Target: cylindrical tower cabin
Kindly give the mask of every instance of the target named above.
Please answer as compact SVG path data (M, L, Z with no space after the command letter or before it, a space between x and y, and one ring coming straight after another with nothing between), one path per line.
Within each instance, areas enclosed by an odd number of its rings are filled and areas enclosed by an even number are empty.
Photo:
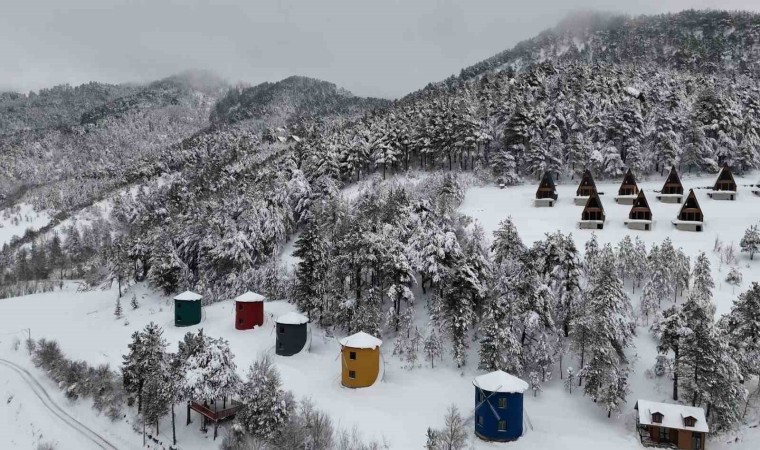
M174 297L175 317L175 326L180 327L196 325L201 322L202 316L202 297L201 295L191 291L186 291Z
M340 340L341 347L342 383L343 385L350 388L359 388L371 386L377 380L380 369L380 347L383 341L362 331Z
M308 318L295 312L290 312L276 318L276 354L283 356L292 356L302 351L307 343L308 337Z
M259 294L249 291L235 298L235 325L236 329L241 330L253 329L254 327L263 325L264 319L264 302L265 298Z
M518 439L523 434L523 393L529 386L525 381L499 370L477 377L472 381L475 388L475 433L479 438L489 441L512 441Z

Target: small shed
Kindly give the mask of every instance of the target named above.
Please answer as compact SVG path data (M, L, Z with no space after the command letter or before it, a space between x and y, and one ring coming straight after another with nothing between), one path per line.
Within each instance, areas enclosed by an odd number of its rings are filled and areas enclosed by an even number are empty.
M528 383L510 374L498 370L487 374L476 377L473 381L475 388L475 433L479 438L489 441L514 441L523 435L523 394L529 387Z
M624 223L629 229L649 231L651 229L652 221L652 212L643 190L640 190L630 210L628 220Z
M629 205L633 204L636 199L639 192L639 189L634 176L630 168L629 168L625 175L618 191L618 195L615 199L616 203Z
M276 323L276 354L283 356L292 356L302 351L307 343L308 337L308 318L296 312L290 312L278 317L275 321Z
M690 190L688 195L680 210L676 220L672 222L678 230L689 231L703 232L703 227L704 217L700 206L693 190Z
M712 191L708 192L708 196L713 199L720 200L735 200L737 195L737 185L733 176L732 172L726 164L720 171L713 187Z
M264 303L265 297L257 293L248 291L234 299L235 301L235 328L239 330L245 330L252 329L256 326L261 326L264 322Z
M180 327L195 325L201 322L202 316L202 297L200 294L190 291L186 291L174 297L175 319L175 326Z
M576 192L575 204L580 206L585 205L589 197L593 194L597 193L597 189L592 175L590 170L586 169L583 174L580 182Z
M674 166L671 169L660 193L656 196L659 201L666 203L681 203L683 198L684 189L679 176Z
M667 447L688 450L704 450L706 437L709 429L704 410L699 407L649 401L640 399L635 406L637 413L636 427L642 444L649 447Z
M582 216L578 226L582 229L603 229L605 218L605 212L598 194L594 191L588 199L582 212Z
M340 340L342 365L342 384L347 387L354 388L368 387L375 383L380 372L380 363L381 357L380 352L381 340L364 332L359 332Z
M535 202L535 206L540 207L553 207L558 197L555 184L551 173L547 171L544 174L536 193Z

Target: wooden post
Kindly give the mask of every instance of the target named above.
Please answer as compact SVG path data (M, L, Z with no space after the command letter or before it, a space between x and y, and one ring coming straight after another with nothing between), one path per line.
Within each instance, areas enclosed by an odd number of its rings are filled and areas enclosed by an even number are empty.
M171 407L172 423L173 443L173 445L176 445L176 435L175 416L174 407L174 403L173 401Z
M217 437L218 431L218 422L215 422L214 430L214 434L213 439L214 441Z
M188 401L187 404L187 419L186 426L190 424L191 423L190 414L190 409L191 411L190 405L190 401Z

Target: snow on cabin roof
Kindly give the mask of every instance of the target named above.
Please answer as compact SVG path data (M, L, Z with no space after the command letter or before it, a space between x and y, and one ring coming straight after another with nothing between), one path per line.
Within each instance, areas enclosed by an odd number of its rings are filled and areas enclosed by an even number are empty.
M364 332L360 332L344 338L339 341L342 346L361 349L373 349L378 347L382 345L382 340L375 337Z
M476 377L473 381L473 385L485 391L491 392L510 393L522 393L528 389L529 387L528 383L519 378L499 370L487 374Z
M276 323L280 324L293 325L299 325L303 324L308 323L308 318L298 313L294 312L290 312L280 316L276 319Z
M266 298L260 294L248 291L240 295L234 299L237 302L241 302L245 303L252 302L263 302Z
M655 402L646 400L639 399L636 404L636 408L638 412L639 423L643 425L651 425L662 426L667 428L683 430L689 430L708 433L709 431L703 408L675 404ZM652 423L652 416L655 412L663 415L662 423ZM686 426L683 419L687 417L693 417L696 421L693 427Z
M199 294L191 291L186 291L174 297L174 300L183 301L194 301L201 300L203 296Z

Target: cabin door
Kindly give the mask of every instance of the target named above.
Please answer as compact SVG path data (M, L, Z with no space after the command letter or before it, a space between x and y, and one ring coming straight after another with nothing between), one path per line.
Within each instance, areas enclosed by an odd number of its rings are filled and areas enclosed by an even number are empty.
M702 450L702 434L700 433L692 433L692 450Z

